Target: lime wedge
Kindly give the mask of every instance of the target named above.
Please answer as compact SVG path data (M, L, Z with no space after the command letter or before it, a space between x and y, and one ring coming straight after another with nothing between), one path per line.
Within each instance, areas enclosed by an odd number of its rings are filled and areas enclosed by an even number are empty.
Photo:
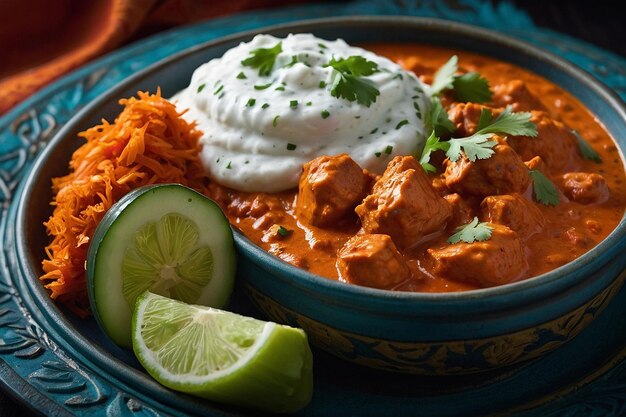
M134 351L139 361L152 377L165 386L175 390L216 401L274 412L284 413L297 411L307 405L311 398L313 386L312 375L312 355L304 330L264 321L209 307L187 304L145 291L137 299L132 321L132 338Z

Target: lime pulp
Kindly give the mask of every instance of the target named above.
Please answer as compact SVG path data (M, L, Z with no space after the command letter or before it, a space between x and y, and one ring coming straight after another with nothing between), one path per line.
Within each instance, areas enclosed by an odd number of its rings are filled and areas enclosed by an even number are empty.
M147 292L137 299L133 316L133 348L137 357L146 370L160 383L175 390L217 401L274 412L292 412L302 408L310 401L312 393L312 356L305 333L300 329L264 321L209 307L190 305Z

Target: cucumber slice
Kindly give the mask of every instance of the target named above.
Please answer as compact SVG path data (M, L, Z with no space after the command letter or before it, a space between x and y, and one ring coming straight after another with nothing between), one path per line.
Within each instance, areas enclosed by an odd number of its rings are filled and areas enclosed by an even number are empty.
M228 221L217 204L200 193L179 184L162 184L142 187L132 191L112 206L99 224L91 241L87 257L87 285L92 312L105 333L117 344L123 347L132 348L131 335L131 319L136 298L147 290L160 295L189 303L219 308L223 308L229 301L233 288L235 268L235 258L232 233Z

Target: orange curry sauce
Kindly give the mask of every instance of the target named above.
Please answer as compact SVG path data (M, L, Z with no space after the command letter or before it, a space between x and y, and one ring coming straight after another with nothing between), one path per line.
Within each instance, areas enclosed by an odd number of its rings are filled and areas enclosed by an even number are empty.
M616 145L598 120L573 96L541 77L513 65L475 54L428 46L403 44L369 44L366 48L391 59L420 76L427 82L431 82L433 73L455 53L459 58L459 68L462 72L475 71L488 79L491 87L514 80L521 80L525 86L546 108L550 118L560 121L570 128L575 129L589 142L602 159L602 163L584 159L578 150L566 172L598 173L604 177L610 193L607 202L586 204L567 200L562 191L561 173L549 175L553 183L560 189L561 201L557 206L548 206L534 202L545 218L545 226L529 238L524 238L524 249L529 268L519 279L535 276L563 265L582 255L605 238L616 226L624 214L626 199L624 167ZM276 194L239 193L212 183L209 193L224 209L232 224L264 249L288 262L314 273L333 279L340 279L336 265L337 252L349 238L360 231L360 222L356 214L331 227L319 228L306 224L295 217L297 190ZM449 245L446 240L458 226L449 224L445 230L425 237L421 242L401 252L411 271L410 278L393 287L394 290L421 292L450 292L481 288L476 284L432 275L424 265L424 254L428 248L441 248ZM471 199L474 214L484 221L480 207L481 199ZM285 236L275 234L277 224L289 231ZM532 201L532 183L523 195ZM437 175L430 175L433 182L440 181L442 168Z

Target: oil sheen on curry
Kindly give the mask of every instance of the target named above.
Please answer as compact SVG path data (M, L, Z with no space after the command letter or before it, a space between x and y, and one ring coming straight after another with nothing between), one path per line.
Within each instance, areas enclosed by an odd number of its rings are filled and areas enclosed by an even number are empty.
M355 48L323 58L325 50L334 46L314 39L317 56L289 51L289 41L277 42L275 38L241 53L241 71L236 78L250 80L250 92L241 112L252 110L246 124L268 117L256 135L270 135L277 129L285 129L272 144L284 152L266 151L272 158L256 162L248 156L235 160L230 154L205 146L204 162L212 179L208 194L222 206L232 224L263 249L287 262L318 275L348 283L375 288L419 292L452 292L497 286L536 276L568 263L591 249L612 231L625 214L624 169L620 154L608 132L578 100L551 82L517 66L472 53L416 44L369 44L361 51ZM317 60L330 71L327 82L309 79ZM238 169L248 169L246 183L254 186L240 186L226 179ZM235 139L245 143L250 132L228 132L235 138L222 149L237 149ZM301 131L283 124L299 113L306 120ZM207 95L228 97L229 88L216 83ZM273 49L274 61L264 67L254 59ZM405 102L400 96L385 98L393 90L414 92ZM320 89L300 95L293 82ZM199 123L206 136L220 136L219 130ZM293 67L303 72L294 80L290 74L279 72ZM271 164L267 172L249 164ZM276 185L281 177L289 179L283 188ZM286 171L271 171L285 161ZM198 120L198 106L190 114ZM195 106L182 97L183 105ZM193 91L202 90L192 82Z

